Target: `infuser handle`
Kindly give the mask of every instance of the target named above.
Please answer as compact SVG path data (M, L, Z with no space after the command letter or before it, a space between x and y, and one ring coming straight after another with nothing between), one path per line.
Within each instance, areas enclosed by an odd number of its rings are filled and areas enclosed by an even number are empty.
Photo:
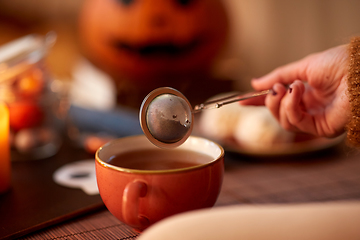
M205 102L201 104L195 106L193 112L195 113L199 112L203 110L210 109L219 108L225 105L244 100L255 97L266 95L273 91L270 89L262 91L258 92L254 92L245 94L236 94L222 98L217 99Z

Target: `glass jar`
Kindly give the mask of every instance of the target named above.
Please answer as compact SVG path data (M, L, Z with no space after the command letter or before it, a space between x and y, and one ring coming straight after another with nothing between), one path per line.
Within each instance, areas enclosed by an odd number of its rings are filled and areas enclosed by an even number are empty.
M41 159L49 157L57 153L62 141L62 134L64 126L64 112L62 111L60 95L52 90L52 86L54 82L48 71L44 60L49 49L54 44L56 37L55 33L49 33L45 37L37 35L29 35L9 43L0 47L0 100L5 102L8 106L10 117L10 126L11 156L13 161L24 160Z

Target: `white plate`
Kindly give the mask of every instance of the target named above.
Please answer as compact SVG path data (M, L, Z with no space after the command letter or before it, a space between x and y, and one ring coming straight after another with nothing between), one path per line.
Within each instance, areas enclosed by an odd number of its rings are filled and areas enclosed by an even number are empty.
M257 156L270 156L289 155L293 155L309 153L324 150L335 146L339 144L344 141L346 135L342 135L335 138L315 138L307 140L287 143L277 144L267 147L252 148L246 147L236 143L235 141L219 142L219 144L223 146L225 150L242 154L246 155Z

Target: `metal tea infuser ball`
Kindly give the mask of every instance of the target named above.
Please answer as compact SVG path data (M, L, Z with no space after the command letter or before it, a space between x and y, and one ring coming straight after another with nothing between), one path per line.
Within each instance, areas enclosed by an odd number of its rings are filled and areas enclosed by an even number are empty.
M139 118L142 130L148 139L155 145L162 148L174 148L185 142L192 132L194 119L194 113L207 109L219 108L225 105L250 98L268 94L272 90L266 90L261 92L245 94L245 95L236 94L223 98L210 101L197 105L193 109L189 101L182 93L175 89L168 87L162 87L154 90L147 95L143 101L140 109Z

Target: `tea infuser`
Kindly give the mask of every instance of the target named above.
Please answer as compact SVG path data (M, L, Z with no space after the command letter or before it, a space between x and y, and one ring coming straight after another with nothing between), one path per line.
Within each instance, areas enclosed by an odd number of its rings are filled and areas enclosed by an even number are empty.
M271 92L273 90L266 90L259 92L254 92L246 94L237 94L205 102L201 104L197 105L193 109L189 101L182 93L175 89L168 87L162 87L154 90L145 97L140 108L139 118L142 130L148 139L154 144L159 147L166 148L174 148L185 142L192 132L193 126L194 113L197 113L203 110L210 109L219 108L225 105L251 98L265 95Z

